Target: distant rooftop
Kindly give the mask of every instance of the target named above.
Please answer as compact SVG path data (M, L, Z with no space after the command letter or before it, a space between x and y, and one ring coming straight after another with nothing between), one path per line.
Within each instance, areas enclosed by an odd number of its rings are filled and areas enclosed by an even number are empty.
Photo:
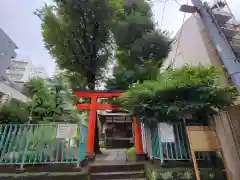
M31 60L30 55L17 51L17 55L15 59L13 60L18 61L30 62Z

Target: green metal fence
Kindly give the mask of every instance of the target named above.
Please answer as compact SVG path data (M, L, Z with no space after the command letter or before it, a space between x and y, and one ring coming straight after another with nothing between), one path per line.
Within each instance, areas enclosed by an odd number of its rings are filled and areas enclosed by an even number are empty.
M162 129L158 126L150 128L152 143L152 158L154 158L162 160L190 160L191 156L189 144L187 134L185 129L185 125L183 122L177 123L175 123L171 124L172 132L170 132L168 136L172 137L169 141L167 140L163 140L164 138L166 139L170 137L163 137L167 135L162 132L168 128ZM207 153L198 152L200 153L197 153L197 159L200 160L204 160L209 157Z
M80 161L84 158L86 149L86 145L87 127L80 125L72 125L64 124L66 125L54 124L8 124L4 125L0 125L0 164L18 164L22 167L25 165L44 164L48 164L69 163L79 165Z

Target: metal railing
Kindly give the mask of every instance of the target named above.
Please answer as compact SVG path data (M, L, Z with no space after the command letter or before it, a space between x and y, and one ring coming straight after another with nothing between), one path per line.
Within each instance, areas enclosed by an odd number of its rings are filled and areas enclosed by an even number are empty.
M70 138L64 136L64 134L67 129L68 128L59 128L62 126L58 124L7 124L5 125L0 125L0 164L8 165L14 165L19 164L22 168L24 165L45 164L76 164L78 167L80 162L84 159L86 148L87 127L83 125L76 125L75 132L71 130L67 133L70 133ZM66 127L69 125L65 124Z
M169 126L167 127L161 128L161 123L158 124L158 126L149 128L147 131L148 127L144 126L144 136L143 140L145 145L144 146L146 147L150 145L152 147L145 150L151 158L162 160L162 161L167 160L190 160L191 158L191 154L188 139L185 128L185 123L181 122L177 123L169 124L165 124ZM204 160L208 158L208 153L198 152L197 155L197 159L200 160ZM151 143L147 140L150 135Z

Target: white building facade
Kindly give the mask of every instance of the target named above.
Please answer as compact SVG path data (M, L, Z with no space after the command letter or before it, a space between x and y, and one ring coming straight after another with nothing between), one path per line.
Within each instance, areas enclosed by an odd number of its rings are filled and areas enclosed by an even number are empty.
M221 66L222 64L219 56L217 50L213 47L211 38L206 27L202 23L200 19L196 14L187 19L184 24L182 28L177 33L175 37L172 45L172 49L164 63L164 68L170 67L173 68L179 68L187 64L191 66L196 66L203 65L201 66L213 65L217 65Z
M29 79L33 78L34 77L48 78L48 76L44 67L42 66L37 66L35 67L30 59L21 59L17 57L16 59L12 59L11 64L11 68L6 71L6 75L8 78L8 79L17 84L19 84L21 85L29 81Z
M44 67L42 66L36 66L35 68L34 66L32 73L32 77L40 77L46 79L44 78L48 78L48 75Z

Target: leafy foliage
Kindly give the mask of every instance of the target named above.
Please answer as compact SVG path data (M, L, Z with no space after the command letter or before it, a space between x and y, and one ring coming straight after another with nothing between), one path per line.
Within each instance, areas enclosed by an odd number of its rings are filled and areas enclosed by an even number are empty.
M49 83L47 83L47 81L41 78L37 77L29 80L26 84L26 89L28 89L29 94L29 98L30 96L32 100L33 101L29 102L29 110L30 114L29 115L35 119L40 120L50 119L47 117L51 117L54 115L55 103L54 92Z
M123 7L125 12L117 14L115 23L113 23L113 28L112 28L115 40L117 47L116 51L117 65L113 71L113 77L107 81L107 89L119 89L123 90L127 89L129 85L138 81L142 82L144 80L151 80L155 79L159 73L159 67L161 67L164 58L167 56L170 49L171 40L170 40L167 32L163 31L157 29L153 21L153 17L149 3L143 0L134 0L130 1L124 1Z
M220 86L219 79L222 74L221 70L215 67L193 67L185 66L180 69L174 69L166 71L160 75L159 80L151 81L145 81L142 83L136 83L131 86L129 90L124 93L123 95L116 99L114 103L119 104L124 108L134 113L138 113L144 122L151 123L159 121L169 121L178 119L181 116L188 114L193 114L204 111L205 113L210 111L219 110L230 105L236 99L237 91L235 87L226 87Z
M121 15L117 16L117 20L113 27L113 30L116 43L118 47L117 57L119 66L123 65L123 66L128 68L133 67L137 65L142 65L146 61L155 61L159 62L163 60L163 58L167 56L170 49L170 45L171 41L168 39L168 35L166 32L158 30L155 26L153 19L151 10L150 6L146 1L142 0L133 0L131 1L124 1L124 11Z
M26 104L13 102L9 102L11 103L6 103L1 106L0 111L0 122L1 124L16 123L26 123L28 121L28 117L29 113Z
M87 89L87 87L86 78L82 76L78 73L69 71L70 70L65 70L67 71L63 71L61 74L62 77L68 82L69 88L73 89L74 88Z
M159 67L157 63L152 61L150 61L143 63L144 64L138 66L133 69L121 68L115 67L113 72L113 76L114 78L107 80L106 85L107 83L107 88L111 90L111 89L116 90L124 90L128 89L130 85L138 81L141 82L142 82L147 79L148 80L156 80L157 76L158 73L159 75Z
M51 122L65 122L63 121L72 122L78 122L85 121L84 117L80 115L83 112L79 112L75 107L75 103L73 106L73 96L68 84L64 79L62 74L59 74L50 81L45 80L41 78L34 78L27 82L25 87L25 91L31 99L27 104L19 103L12 101L3 105L0 110L0 120L4 123L26 123L29 119L29 117L32 117L33 123L37 123L44 122L44 123Z
M55 0L55 7L46 5L41 10L37 10L36 14L42 19L42 33L46 47L52 56L56 58L56 62L61 69L66 69L77 74L86 79L87 84L90 89L94 89L96 79L101 76L102 70L105 66L109 56L109 47L110 27L112 20L115 16L115 14L120 12L121 0L109 0L109 2L98 0L84 0L80 1L76 0Z

